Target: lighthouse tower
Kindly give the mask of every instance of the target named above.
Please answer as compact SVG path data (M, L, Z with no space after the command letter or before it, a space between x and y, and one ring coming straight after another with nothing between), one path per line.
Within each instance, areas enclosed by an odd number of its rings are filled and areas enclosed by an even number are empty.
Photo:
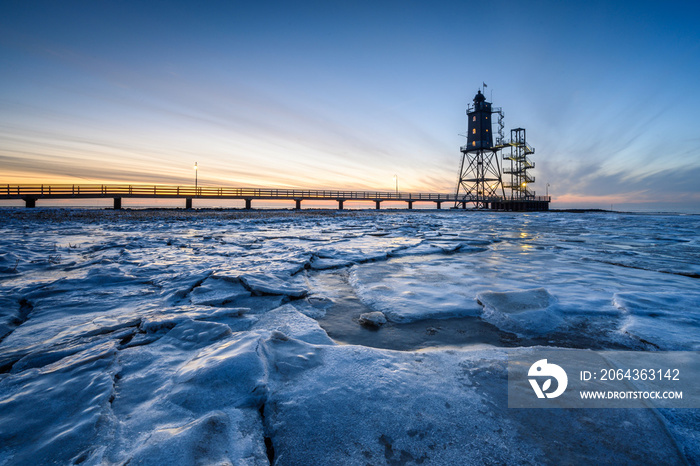
M499 160L498 151L504 146L500 145L495 147L493 143L492 120L493 111L491 104L479 90L473 100L473 105L467 109L468 125L467 144L460 148L462 155L455 197L455 206L465 208L467 203L474 203L475 209L489 208L489 203L505 197Z

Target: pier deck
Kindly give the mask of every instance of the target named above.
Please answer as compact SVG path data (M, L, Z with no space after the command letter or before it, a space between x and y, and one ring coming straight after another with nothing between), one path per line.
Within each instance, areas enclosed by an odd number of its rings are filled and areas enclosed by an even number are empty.
M338 209L343 209L346 201L370 201L375 203L375 208L379 209L383 201L393 201L406 202L408 209L412 209L415 202L434 202L437 209L441 209L443 202L466 208L466 204L475 202L476 198L472 196L461 196L457 200L454 194L432 193L408 193L404 192L311 190L254 188L176 186L168 185L45 185L0 185L0 200L22 199L27 207L35 207L38 200L61 199L89 199L112 198L116 209L121 209L123 198L138 198L167 199L180 198L185 200L185 208L192 208L192 199L234 199L245 200L245 209L252 209L252 200L294 200L296 209L301 209L302 201L334 201L338 203ZM545 197L517 201L494 197L480 200L486 202L490 209L503 210L547 210L551 198Z

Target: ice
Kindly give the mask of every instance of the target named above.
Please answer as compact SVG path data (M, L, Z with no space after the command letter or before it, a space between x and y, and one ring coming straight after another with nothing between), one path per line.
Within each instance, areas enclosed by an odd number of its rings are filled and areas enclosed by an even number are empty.
M338 268L347 267L351 265L355 264L355 262L343 259L339 259L323 258L316 256L310 262L310 268L317 270L324 270Z
M398 257L410 255L421 255L436 254L445 252L445 250L437 245L426 242L416 246L403 248L391 252L392 256ZM460 245L455 245L455 250L458 246Z
M301 286L291 283L276 276L264 274L246 274L239 277L248 289L255 293L261 294L282 295L297 298L305 297L309 290Z
M100 443L102 435L101 427L109 413L109 403L114 391L113 377L117 370L117 351L113 342L105 342L41 368L29 370L7 376L0 380L0 461L5 464L30 464L71 463L85 450Z
M259 437L263 434L257 430L254 422L258 413L236 410L230 412L216 411L203 415L186 424L175 427L164 426L149 433L149 438L128 454L129 464L153 465L154 466L166 464L177 465L207 464L268 465L267 458L254 437Z
M120 421L116 424L116 438L105 445L105 450L95 455L94 462L122 462L150 464L190 464L200 462L218 462L234 464L267 464L263 441L262 423L257 408L266 395L266 366L258 351L262 336L256 333L232 334L226 325L189 321L181 323L157 341L143 347L129 348L122 351L122 368L116 387L116 395L112 403L113 416Z
M261 316L252 329L261 329L278 331L289 337L316 344L334 344L323 329L320 328L317 321L301 313L293 306L289 304L268 312Z
M538 289L507 292L485 292L477 294L477 300L486 308L492 309L498 312L505 313L510 315L533 311L539 311L547 309L556 300L543 288L537 288Z
M15 255L11 253L0 254L0 273L5 274L13 274L18 273L17 268L19 264L20 259Z
M260 342L260 336L254 332L222 340L216 344L208 345L194 357L176 371L172 380L173 387L169 394L170 401L193 412L206 412L226 399L226 405L234 408L259 406L266 395L266 369L263 361L258 353ZM176 327L166 337L182 340L183 334L169 335L177 330ZM211 341L217 340L226 335L218 334ZM189 345L190 341L186 335L183 341Z
M192 290L191 295L191 303L197 305L208 305L212 306L223 305L233 302L241 298L248 297L252 294L237 280L215 277L208 277L202 284Z
M623 462L674 463L682 461L682 456L659 418L651 410L535 410L516 410L506 408L506 354L498 351L435 351L416 353L395 352L355 346L327 346L313 348L323 363L293 373L285 379L285 390L271 390L265 405L265 419L269 426L276 455L283 464L540 464L554 461L570 464L589 464L608 463L611 457Z
M107 338L114 343L133 336L136 329L125 329L121 331L105 334L98 337L86 337L70 341L63 342L51 345L41 345L3 354L7 359L7 364L11 366L10 373L17 373L34 368L40 368L56 362L60 360L102 345Z
M188 320L187 315L175 314L161 314L147 317L142 320L139 326L140 331L147 333L157 333L166 330L170 330L180 323Z
M527 354L529 347L647 350L700 350L700 296L696 278L700 255L700 220L697 216L608 214L381 211L377 212L106 211L102 210L3 209L0 223L0 464L294 464L598 464L698 464L700 455L698 410L516 410L506 408L506 363L509 356ZM382 327L368 329L357 322L380 322Z
M19 325L25 321L31 309L27 307L26 303L23 307L17 300L11 299L5 296L0 296L0 341L14 330Z
M362 301L372 310L382 312L390 322L404 323L433 318L447 318L478 315L481 311L474 298L472 289L467 285L455 282L452 278L453 272L447 268L426 266L421 259L418 261L394 261L382 263L366 264L356 266L351 269L349 281Z
M503 330L517 333L544 334L551 332L562 324L562 318L549 308L557 301L544 287L526 290L501 292L488 291L477 294L477 301L484 306L482 318Z
M700 329L700 293L687 293L681 296L671 293L652 293L648 292L626 293L614 294L614 304L625 313L620 329L621 332L657 349L666 350L683 350L696 351L700 350L700 340L693 338L688 338L689 331L693 329Z
M232 334L230 327L224 324L213 322L185 320L174 327L161 339L165 341L175 340L171 344L188 350L205 346L213 342L219 340Z
M380 327L387 322L385 315L381 312L377 311L373 311L375 312L364 313L360 315L359 320L359 324L370 327Z
M177 304L189 296L192 291L203 284L205 280L214 273L210 270L192 273L188 270L187 271L176 275L166 274L160 273L155 275L159 278L152 279L152 283L157 287L162 290L161 295L163 295L168 303L173 304Z

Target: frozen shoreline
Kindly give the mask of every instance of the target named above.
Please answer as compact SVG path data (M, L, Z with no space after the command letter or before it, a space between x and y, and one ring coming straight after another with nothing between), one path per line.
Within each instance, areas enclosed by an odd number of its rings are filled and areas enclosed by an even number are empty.
M278 464L445 464L597 462L697 463L700 459L700 416L696 410L509 410L505 403L506 355L527 353L532 346L636 350L700 350L700 296L694 276L700 272L700 219L696 216L605 213L466 213L431 211L272 211L68 210L49 208L30 211L9 208L0 223L0 288L2 292L0 359L0 464L55 461L88 464L115 462L189 464L199 461L265 465L273 455ZM360 314L381 311L388 323L373 329L359 326ZM388 350L397 338L407 351Z

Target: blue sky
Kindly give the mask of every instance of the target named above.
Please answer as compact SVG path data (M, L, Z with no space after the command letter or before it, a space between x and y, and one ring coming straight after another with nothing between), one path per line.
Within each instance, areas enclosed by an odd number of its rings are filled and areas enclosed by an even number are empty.
M547 182L556 207L610 207L643 210L700 211L700 135L697 112L700 105L700 7L697 2L275 2L131 2L127 1L41 2L7 0L0 7L0 156L3 168L0 183L67 182L193 183L193 163L198 161L200 184L213 185L393 190L395 173L403 191L453 192L466 124L465 108L483 81L488 84L485 95L506 112L506 129L525 126L530 144L536 148L535 191L544 195Z

